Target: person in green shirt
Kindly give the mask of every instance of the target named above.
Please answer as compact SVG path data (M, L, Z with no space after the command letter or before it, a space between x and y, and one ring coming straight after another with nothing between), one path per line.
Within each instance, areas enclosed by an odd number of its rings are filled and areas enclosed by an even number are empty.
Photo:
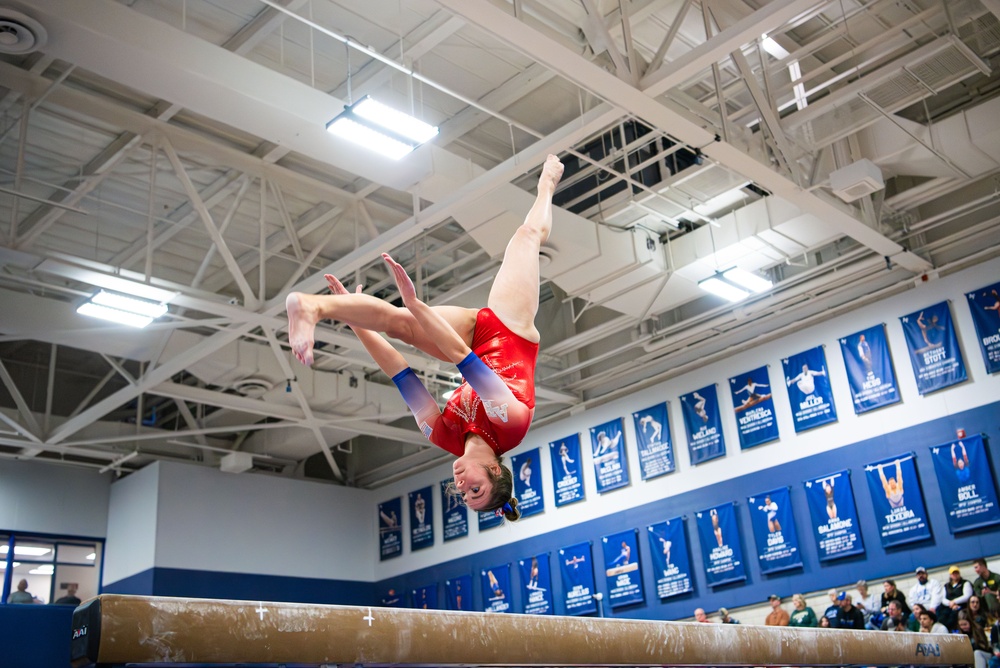
M796 627L817 627L818 623L815 613L812 608L807 606L804 598L802 594L795 594L791 597L794 608L791 614L789 626Z
M1000 575L990 571L985 558L976 558L972 564L977 577L973 583L973 592L982 599L988 617L994 620L1000 617L1000 599L998 595L1000 591Z

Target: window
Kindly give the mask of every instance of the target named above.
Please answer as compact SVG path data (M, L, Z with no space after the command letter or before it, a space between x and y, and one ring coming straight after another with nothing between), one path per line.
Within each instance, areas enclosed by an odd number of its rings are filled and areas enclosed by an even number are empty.
M28 584L25 591L33 597L35 603L47 604L73 594L82 601L97 594L100 586L99 577L103 545L101 541L70 538L37 537L24 534L14 534L14 553L10 554L10 534L0 534L0 570L12 569L10 592L4 592L3 602L7 602L11 594L17 591L19 583L23 580Z

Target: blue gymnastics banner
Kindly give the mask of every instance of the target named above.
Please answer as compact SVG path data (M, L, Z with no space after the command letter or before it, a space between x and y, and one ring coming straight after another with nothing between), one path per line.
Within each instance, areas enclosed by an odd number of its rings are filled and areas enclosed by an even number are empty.
M602 537L606 581L609 594L609 603L612 608L620 607L644 601L637 542L637 530L631 529Z
M449 493L449 486L453 483L452 478L440 482L441 501L443 525L443 538L445 542L468 535L468 512L459 495Z
M657 593L661 599L693 591L693 581L691 574L690 562L684 523L680 516L647 527Z
M409 493L408 499L410 523L410 537L411 551L414 551L434 546L434 539L432 501L432 486L426 487Z
M565 615L580 615L596 612L596 604L593 598L595 586L591 557L591 547L589 542L585 542L559 549L559 561L564 593Z
M379 533L380 561L400 556L402 552L401 503L401 498L398 497L379 504L378 510L379 514Z
M499 526L504 522L503 517L496 514L495 511L486 511L484 512L477 512L478 518L478 527L480 532Z
M696 465L725 455L726 451L721 422L716 386L713 384L680 397L691 464Z
M436 583L416 588L411 592L412 600L412 607L419 609L438 609L438 587Z
M849 471L843 470L805 481L804 486L808 503L813 531L817 546L819 560L824 561L864 553L864 547L854 499Z
M883 547L899 545L930 538L931 534L915 465L915 459L912 453L868 464L865 468L870 494Z
M746 580L745 568L740 544L738 524L733 503L727 503L695 513L696 520L704 558L707 584L712 587L736 581Z
M536 448L523 454L511 456L511 465L514 476L514 495L518 500L518 504L522 517L538 514L544 510L544 501L542 489L542 478L540 468L540 450Z
M885 324L880 324L840 339L840 344L852 396L855 413L859 414L900 401L893 364L885 332Z
M510 564L501 564L488 569L481 570L481 578L484 607L484 612L510 612L510 599L509 594L511 590L510 579Z
M949 303L945 301L901 317L902 326L917 387L921 395L942 389L966 380L967 376L964 362L950 312Z
M789 357L782 359L785 381L788 388L794 426L797 433L825 424L838 421L825 361L825 355L822 345L817 347Z
M984 362L988 373L995 373L1000 371L1000 283L996 283L966 294L970 308Z
M766 365L728 379L736 418L741 449L747 449L776 440L779 436L767 367Z
M798 567L803 565L790 501L790 493L786 486L763 493L748 497L748 504L761 572L767 574Z
M462 575L445 581L447 610L473 611L472 590L472 579L470 575Z
M950 532L955 533L1000 523L1000 508L995 485L983 440L979 434L931 449L935 470L947 516Z
M381 600L381 607L402 607L402 601L401 597L395 588L388 588L385 592Z
M554 608L552 600L550 568L548 552L518 561L520 571L525 614L554 614Z
M594 466L595 470L597 491L601 493L625 486L629 484L629 475L624 440L623 418L618 418L590 428Z
M549 443L555 502L556 507L583 500L585 496L583 481L580 465L580 440L578 434L573 434L565 438Z
M646 480L674 471L675 467L670 431L667 404L662 403L639 411L632 413L637 440L641 479Z

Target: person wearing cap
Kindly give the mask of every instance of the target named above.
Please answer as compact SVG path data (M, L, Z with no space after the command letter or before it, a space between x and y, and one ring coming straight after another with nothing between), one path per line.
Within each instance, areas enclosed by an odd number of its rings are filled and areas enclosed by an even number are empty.
M828 590L828 594L831 604L824 612L823 617L827 619L831 628L836 628L836 619L840 610L840 606L838 600L838 591L835 589Z
M941 606L936 611L940 622L944 624L953 632L957 627L957 613L964 608L974 592L972 583L964 579L958 566L953 564L949 569L949 581L944 585L945 599Z
M718 613L719 612L721 623L726 624L740 624L739 620L736 619L730 616L728 609L723 607L719 609Z
M870 592L866 581L862 579L855 584L859 595L855 598L854 605L862 611L865 620L866 628L876 629L869 625L872 615L879 610L880 604L880 594L874 592Z
M791 614L789 626L798 627L815 627L819 624L817 618L812 608L806 605L806 601L802 594L797 593L792 596L792 600L794 609Z
M851 594L843 591L836 595L840 609L837 616L835 627L838 628L860 630L864 629L864 615L858 608L854 607Z
M980 596L984 604L988 617L995 620L1000 618L1000 575L990 571L985 558L980 557L973 561L973 567L977 577L973 583L974 592Z
M943 585L937 580L929 577L925 568L921 566L916 569L915 573L917 581L909 591L907 599L911 604L918 603L928 610L936 610L945 599L945 594Z
M790 621L789 613L781 607L781 597L775 594L771 594L768 599L772 609L765 619L765 625L770 626L788 626Z

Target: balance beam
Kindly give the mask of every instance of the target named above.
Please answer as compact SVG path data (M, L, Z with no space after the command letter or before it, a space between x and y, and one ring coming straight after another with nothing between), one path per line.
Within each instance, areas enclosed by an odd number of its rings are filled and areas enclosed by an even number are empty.
M103 595L83 603L74 613L71 655L74 666L137 664L270 664L380 666L799 666L953 665L974 663L971 645L965 636L690 623L583 617L568 617L242 601Z

